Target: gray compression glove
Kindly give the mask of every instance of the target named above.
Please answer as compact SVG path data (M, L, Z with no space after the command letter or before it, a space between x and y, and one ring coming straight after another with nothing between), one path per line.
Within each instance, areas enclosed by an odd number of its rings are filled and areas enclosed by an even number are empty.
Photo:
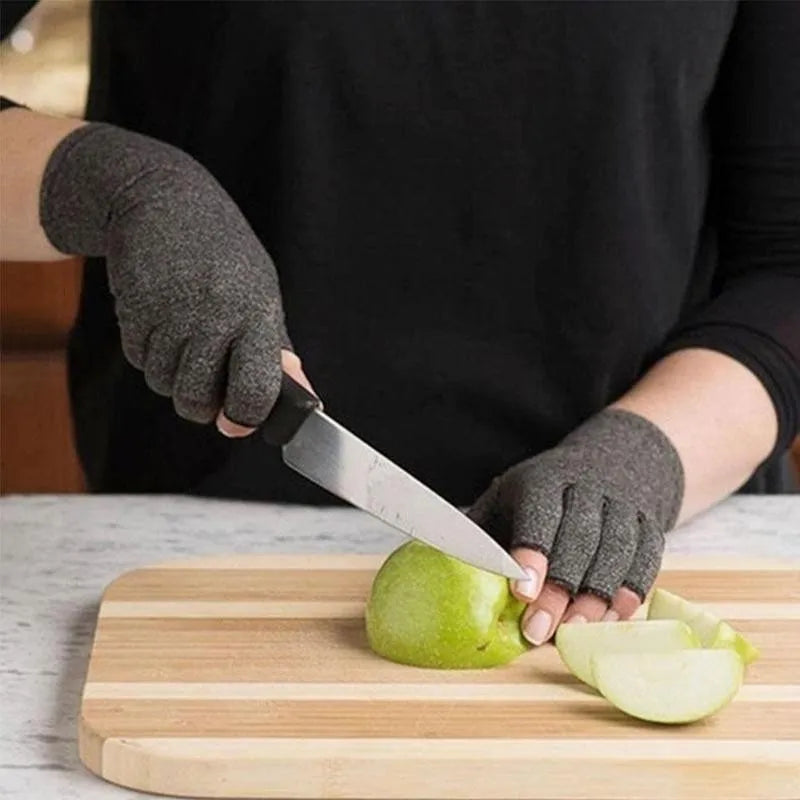
M275 266L233 201L211 175L186 153L153 139L106 124L89 124L69 134L55 149L45 169L40 198L40 221L51 243L63 253L106 257L109 282L115 301L123 351L129 361L144 372L146 383L157 393L172 397L177 413L199 423L211 422L222 405L230 420L255 427L265 419L278 395L281 381L280 346L289 348Z
M621 586L627 586L643 599L655 581L664 551L664 535L676 522L683 496L683 469L675 448L659 428L636 414L619 410L605 410L580 426L555 447L513 467L494 481L470 511L470 517L507 548L526 547L541 551L549 560L547 579L563 586L572 594L590 592L610 601Z

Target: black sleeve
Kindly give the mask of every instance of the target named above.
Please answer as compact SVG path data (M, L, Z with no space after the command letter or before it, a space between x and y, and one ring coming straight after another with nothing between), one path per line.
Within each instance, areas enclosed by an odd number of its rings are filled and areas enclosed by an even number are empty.
M4 40L9 35L22 19L36 4L37 0L2 0L0 7L0 40Z
M708 210L718 231L719 264L713 300L683 321L667 342L666 352L696 346L724 352L748 367L762 382L773 400L779 421L778 439L773 456L786 450L800 427L800 3L753 1L740 4L712 99L712 201Z

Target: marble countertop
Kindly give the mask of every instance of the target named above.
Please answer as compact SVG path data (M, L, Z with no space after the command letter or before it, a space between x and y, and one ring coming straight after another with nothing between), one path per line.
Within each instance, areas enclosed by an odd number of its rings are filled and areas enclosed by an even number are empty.
M0 625L2 696L0 716L0 798L19 800L131 800L147 796L107 784L88 773L79 762L76 747L76 717L99 599L104 587L123 571L189 555L259 552L324 553L328 552L387 553L403 540L394 531L362 513L347 509L319 509L203 500L181 497L51 496L11 497L0 500L0 559L2 602ZM668 536L668 552L685 554L800 557L800 495L777 497L733 497Z

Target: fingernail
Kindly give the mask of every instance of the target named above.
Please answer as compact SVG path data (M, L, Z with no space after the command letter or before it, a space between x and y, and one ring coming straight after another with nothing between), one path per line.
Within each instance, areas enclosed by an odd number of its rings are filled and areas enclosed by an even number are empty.
M548 639L553 620L552 615L548 612L541 609L536 611L525 627L524 632L526 638L534 645L540 645Z
M566 622L567 624L576 623L587 623L588 621L584 615L578 614L569 618Z
M523 580L517 580L514 585L515 592L524 597L531 599L535 599L538 593L540 582L539 576L537 572L531 568L524 568L525 573L528 575L528 578Z
M614 609L610 609L602 616L602 621L619 621L619 614Z

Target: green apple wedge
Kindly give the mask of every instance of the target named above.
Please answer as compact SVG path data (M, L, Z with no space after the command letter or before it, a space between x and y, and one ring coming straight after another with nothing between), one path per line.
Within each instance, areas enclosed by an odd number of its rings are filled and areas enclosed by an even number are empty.
M506 578L476 568L417 541L410 541L395 550L385 561L374 579L366 606L365 619L368 642L374 652L392 661L415 666L448 669L488 668L508 663L527 650L528 646L521 634L520 618L525 606L510 593Z
M730 625L702 607L664 589L656 588L650 601L647 616L648 620L662 620L667 619L680 620L688 624L699 638L701 646L705 648L729 648L738 653L746 666L759 659L760 653L758 649Z
M597 688L592 671L592 659L595 655L625 652L667 652L689 648L699 647L699 641L688 625L675 619L656 621L604 622L572 624L568 623L560 626L556 634L555 645L562 660L572 674L592 687Z
M598 654L594 656L592 663L593 672L599 691L615 706L629 715L651 722L679 724L692 722L716 713L734 698L742 684L744 669L743 661L733 649L690 649L671 652L639 652Z

